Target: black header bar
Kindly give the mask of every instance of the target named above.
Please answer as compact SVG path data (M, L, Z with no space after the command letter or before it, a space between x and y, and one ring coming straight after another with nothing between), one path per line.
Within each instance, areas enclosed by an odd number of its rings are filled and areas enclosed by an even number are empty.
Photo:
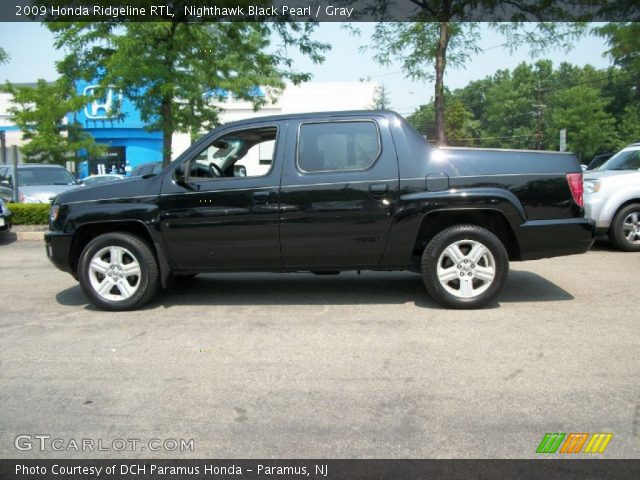
M256 0L18 0L1 0L0 5L0 22L62 21L138 22L153 21L194 22L264 21L329 22L392 21L402 22L413 21L433 22L438 21L508 22L513 21L640 21L640 3L635 0L515 0L508 2L500 2L483 0Z
M324 459L302 460L143 460L139 459L87 460L14 460L0 460L0 480L119 480L129 479L146 480L168 479L185 480L255 480L259 479L280 480L423 480L510 479L529 480L550 479L557 480L598 479L637 480L640 476L640 460L549 459L533 460L328 460Z

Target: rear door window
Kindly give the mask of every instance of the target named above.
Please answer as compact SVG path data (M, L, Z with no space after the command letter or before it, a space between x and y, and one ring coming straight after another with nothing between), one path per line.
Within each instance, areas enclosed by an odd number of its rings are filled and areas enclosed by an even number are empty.
M298 167L301 171L311 173L316 172L365 170L372 166L381 153L380 137L377 125L371 121L348 121L342 122L305 123L300 125L297 157Z

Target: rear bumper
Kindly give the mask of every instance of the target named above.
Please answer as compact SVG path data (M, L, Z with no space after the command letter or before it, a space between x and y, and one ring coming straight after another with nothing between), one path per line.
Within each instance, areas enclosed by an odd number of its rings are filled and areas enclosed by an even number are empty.
M595 221L585 218L573 218L571 219L531 221L526 222L519 227L516 233L520 250L520 260L529 260L584 253L589 250L595 239Z
M46 231L44 237L47 256L52 263L60 270L73 274L70 262L70 256L72 240L72 235L59 232Z

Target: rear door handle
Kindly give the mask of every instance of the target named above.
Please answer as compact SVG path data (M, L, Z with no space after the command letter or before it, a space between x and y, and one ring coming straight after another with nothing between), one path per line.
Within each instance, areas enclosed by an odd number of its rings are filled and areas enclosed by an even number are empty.
M389 190L389 188L388 184L384 183L373 183L375 184L371 184L369 188L370 192L373 196L382 196L387 194Z
M253 196L255 204L266 205L269 203L270 197L270 192L266 191L260 191L258 192L254 192Z

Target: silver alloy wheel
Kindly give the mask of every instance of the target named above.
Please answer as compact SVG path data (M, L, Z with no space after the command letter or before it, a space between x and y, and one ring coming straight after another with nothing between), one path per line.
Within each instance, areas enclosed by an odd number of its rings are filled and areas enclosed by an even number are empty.
M436 274L441 285L447 292L456 297L466 299L474 298L485 292L492 284L496 275L496 267L495 260L490 250L480 242L473 240L461 240L453 243L444 249L438 260Z
M636 245L640 244L640 212L631 212L624 220L622 224L623 234L627 241L632 244Z
M111 301L121 301L130 298L139 289L141 278L141 270L139 262L133 254L125 248L118 246L110 246L101 249L93 256L89 265L89 277L92 288L103 299Z

